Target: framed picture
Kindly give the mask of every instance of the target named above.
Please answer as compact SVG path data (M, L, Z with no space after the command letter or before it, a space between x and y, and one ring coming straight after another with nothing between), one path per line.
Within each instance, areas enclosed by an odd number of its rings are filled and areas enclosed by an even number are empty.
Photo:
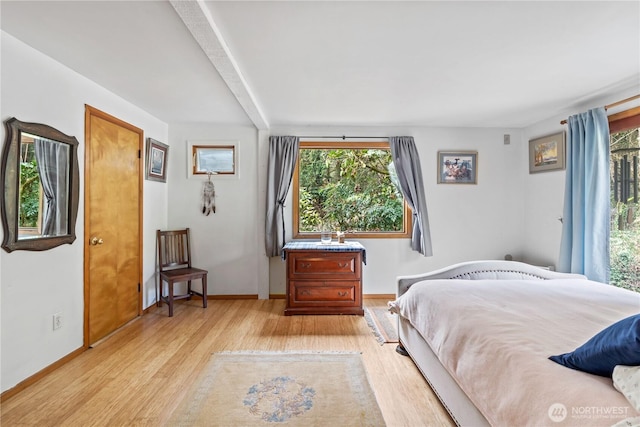
M529 172L533 173L556 170L561 170L565 169L565 131L535 139L529 140Z
M146 151L146 179L155 181L166 182L167 159L169 146L151 138L147 138Z
M227 144L213 145L195 144L191 145L191 174L196 176L211 173L224 176L232 176L237 174L237 163L236 144Z
M478 162L478 153L475 151L438 151L438 184L477 184Z

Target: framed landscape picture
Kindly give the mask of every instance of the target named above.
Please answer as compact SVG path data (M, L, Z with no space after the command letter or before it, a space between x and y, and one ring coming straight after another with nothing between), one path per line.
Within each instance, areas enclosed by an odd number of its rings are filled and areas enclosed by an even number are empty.
M560 132L555 134L535 139L529 140L529 169L530 173L535 173L547 171L560 170L565 169L565 132Z
M477 184L478 164L478 153L475 151L440 151L438 154L438 184Z
M168 151L169 146L151 138L148 138L146 148L146 179L155 181L166 182L166 174Z

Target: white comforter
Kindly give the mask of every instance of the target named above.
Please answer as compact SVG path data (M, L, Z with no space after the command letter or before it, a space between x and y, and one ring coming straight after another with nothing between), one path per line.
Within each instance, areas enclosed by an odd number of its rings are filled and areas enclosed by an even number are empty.
M612 385L612 380L570 369L548 360L548 356L572 351L605 327L640 311L640 294L591 281L572 280L430 280L414 284L409 291L390 304L392 310L408 320L417 329L452 376L488 421L494 426L549 425L606 426L639 414ZM565 407L567 416L558 423L561 413L556 410L554 422L548 412Z

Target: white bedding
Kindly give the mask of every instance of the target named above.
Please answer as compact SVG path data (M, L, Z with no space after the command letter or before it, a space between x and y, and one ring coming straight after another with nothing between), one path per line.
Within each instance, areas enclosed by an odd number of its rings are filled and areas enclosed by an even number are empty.
M613 386L611 379L588 374L567 368L548 360L548 356L572 351L605 327L640 311L640 294L585 280L425 280L415 284L394 302L390 303L392 310L404 317L417 329L461 388L490 423L495 426L548 425L611 425L623 419L640 415ZM566 411L564 420L552 419L548 412L565 407Z

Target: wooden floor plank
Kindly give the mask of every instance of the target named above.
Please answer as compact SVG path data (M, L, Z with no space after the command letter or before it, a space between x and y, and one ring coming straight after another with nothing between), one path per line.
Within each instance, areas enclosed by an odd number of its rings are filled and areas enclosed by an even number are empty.
M292 351L360 351L387 426L453 426L453 423L410 359L395 353L395 344L379 345L362 316L283 316L285 300L212 300L207 309L202 309L200 300L176 302L174 317L167 317L167 307L152 308L149 313L124 327L94 347L2 403L0 422L4 426L163 426L191 385L205 367L212 353L222 351ZM368 306L385 305L385 300L369 299L364 302Z

